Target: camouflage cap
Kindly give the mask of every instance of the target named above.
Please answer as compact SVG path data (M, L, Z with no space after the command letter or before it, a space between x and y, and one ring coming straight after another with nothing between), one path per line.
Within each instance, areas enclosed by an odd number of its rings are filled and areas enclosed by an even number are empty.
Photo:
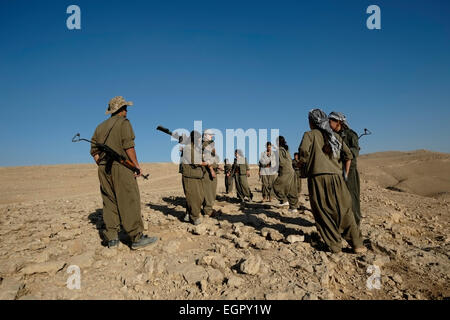
M116 96L109 101L108 108L105 113L106 114L112 114L119 110L121 107L126 106L132 106L134 102L130 101L125 101L125 99L121 96Z

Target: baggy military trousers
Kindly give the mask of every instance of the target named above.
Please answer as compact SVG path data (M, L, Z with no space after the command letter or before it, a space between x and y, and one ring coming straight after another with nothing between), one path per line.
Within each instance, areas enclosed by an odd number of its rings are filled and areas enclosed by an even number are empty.
M206 215L210 215L213 213L213 209L214 203L216 199L217 183L217 177L213 178L212 179L207 171L204 176L202 180L203 187L205 199L204 197L203 208L205 216Z
M298 205L298 200L297 179L294 173L288 173L284 174L280 174L276 179L273 185L273 189L278 200L284 203L289 202L290 209L296 209Z
M233 191L234 178L231 176L226 176L225 174L225 183L226 193L229 193Z
M262 194L263 198L268 198L272 196L273 193L274 195L273 185L277 177L277 175L263 175L265 174L261 175L262 190Z
M121 225L132 241L135 241L142 233L144 228L141 213L139 187L132 171L125 167L119 164L113 164L108 174L105 165L99 165L98 170L98 175L100 183L100 187L103 203L103 218L106 228L104 232L104 236L106 241L118 239L118 235Z
M314 217L316 223L316 227L323 240L332 252L339 252L342 246L341 241L343 237L353 248L358 247L362 247L363 243L360 231L355 221L352 209L352 203L351 196L345 184L343 177L337 174L323 174L314 176L308 178L308 187L311 207Z
M252 194L250 189L248 185L247 175L246 174L242 174L236 173L235 176L235 181L236 189L238 197L240 200L244 200L245 197L251 198Z
M348 178L346 183L349 191L352 198L352 208L354 215L356 223L359 227L361 219L360 198L360 180L359 173L356 167L351 167L349 171Z
M186 213L190 215L190 217L196 219L201 216L201 210L203 202L205 198L203 186L202 178L189 178L183 175L182 180L182 184L186 199Z

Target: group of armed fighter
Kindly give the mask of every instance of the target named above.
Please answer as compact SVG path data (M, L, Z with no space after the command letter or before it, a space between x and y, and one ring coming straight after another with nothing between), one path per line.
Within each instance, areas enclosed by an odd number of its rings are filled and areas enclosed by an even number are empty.
M301 178L306 178L308 183L308 195L317 230L330 252L340 252L342 248L342 237L351 245L355 253L366 253L360 229L361 216L359 196L360 186L356 160L359 154L358 136L349 126L345 116L338 112L333 112L328 115L320 109L313 109L308 114L308 118L310 130L304 134L293 160L284 136L277 137L275 147L268 141L265 151L261 153L258 164L258 172L262 188L262 202L271 203L273 194L278 201L274 206L285 208L292 214L297 213L300 206L299 199L301 188ZM142 171L136 156L134 131L127 117L127 107L134 105L131 101L126 101L121 95L110 99L106 113L112 116L97 126L91 141L91 154L98 166L98 174L103 205L103 218L105 226L103 234L104 244L109 248L118 246L120 241L118 236L121 228L128 234L131 249L139 249L156 242L158 238L145 235L141 213L139 189L135 178L140 176L147 177ZM206 130L202 133L194 130L188 135L180 136L162 127L156 128L179 140L181 153L179 171L182 177L182 185L186 200L186 214L183 220L197 225L202 223L202 215L213 217L219 215L220 211L214 211L217 187L217 175L222 170L225 175L225 189L228 194L232 191L234 182L239 200L244 204L253 201L253 194L249 187L250 167L242 150L235 150L233 164L225 158L223 170L219 165L220 161L215 149L213 130Z

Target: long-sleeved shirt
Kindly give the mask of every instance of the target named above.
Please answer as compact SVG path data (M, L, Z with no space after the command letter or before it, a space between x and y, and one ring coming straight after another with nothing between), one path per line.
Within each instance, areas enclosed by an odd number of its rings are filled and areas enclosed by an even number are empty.
M299 159L302 164L302 173L308 177L320 174L342 174L342 170L343 166L342 161L351 160L353 156L349 149L340 136L336 134L335 135L342 144L341 153L340 158L330 157L324 153L323 148L325 144L323 135L321 131L317 129L312 130L304 133L299 149Z
M261 154L259 162L260 168L260 174L263 175L272 175L277 174L278 168L278 163L277 156L275 152L271 151L270 155L267 155L267 151L265 151L261 153Z
M279 147L278 155L279 157L279 166L278 175L280 176L288 174L294 174L294 170L292 166L292 159L290 154L287 150L282 147Z
M347 128L342 130L338 133L341 137L350 150L353 156L352 163L351 161L351 166L352 168L356 168L357 164L357 158L359 155L360 148L359 147L359 141L357 133L352 130L352 129Z

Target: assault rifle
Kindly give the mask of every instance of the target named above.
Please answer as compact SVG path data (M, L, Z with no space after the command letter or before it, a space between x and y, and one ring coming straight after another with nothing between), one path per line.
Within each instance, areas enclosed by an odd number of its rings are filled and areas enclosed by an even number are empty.
M162 126L157 126L157 130L167 134L174 138L174 139L178 139L178 142L181 144L186 144L190 143L190 137L183 134L181 137L178 133L170 131L169 129ZM212 177L212 171L215 170L211 167L207 165L205 165L206 170L207 170L210 177L211 179ZM218 170L221 171L223 170L219 167ZM212 142L213 141L209 142L212 143Z
M107 156L109 160L116 161L118 162L132 171L138 175L140 174L140 169L138 168L130 161L123 156L119 154L111 148L105 144L103 144L95 142L82 138L80 138L80 133L78 133L72 138L72 142L76 142L83 141L89 142L97 147L100 151L105 153ZM148 180L149 174L146 174L141 176L146 180Z
M364 133L359 136L358 139L359 139L363 136L367 135L371 135L372 134L371 131L366 128L364 129Z
M178 139L178 142L181 144L188 144L189 138L189 137L183 134L182 136L175 132L175 133L166 128L158 125L156 129L171 136L175 139Z

